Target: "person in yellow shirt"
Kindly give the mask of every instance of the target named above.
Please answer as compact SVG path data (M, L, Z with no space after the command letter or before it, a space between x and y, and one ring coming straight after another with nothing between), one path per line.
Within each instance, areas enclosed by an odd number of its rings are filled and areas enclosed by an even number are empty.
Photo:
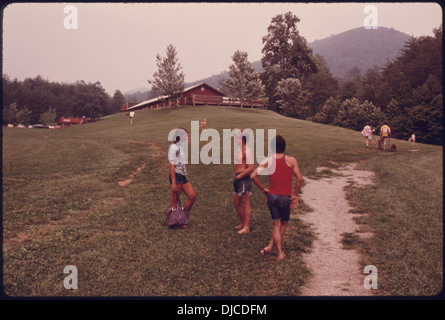
M391 138L391 130L389 126L387 125L383 125L380 130L380 137L382 138L383 142L383 147L385 151L387 148L387 140Z

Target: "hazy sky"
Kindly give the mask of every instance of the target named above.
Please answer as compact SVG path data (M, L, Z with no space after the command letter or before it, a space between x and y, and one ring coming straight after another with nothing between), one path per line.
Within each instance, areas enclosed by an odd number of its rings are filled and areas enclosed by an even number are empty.
M3 9L3 73L19 80L39 75L50 81L73 83L78 80L89 82L99 81L111 96L117 88L123 92L140 87L149 88L147 81L157 69L155 58L157 53L164 56L168 44L172 44L176 49L187 83L225 71L232 62L231 57L236 50L246 51L250 62L261 60L262 39L267 33L272 17L290 11L300 19L298 26L300 34L309 42L363 26L363 22L370 13L363 13L367 3L208 3L165 3L72 3L77 10L77 29L67 29L65 23L72 24L73 11L63 11L69 3L13 3ZM377 22L379 27L390 27L413 36L433 35L432 30L442 24L442 9L437 3L369 3L377 8Z

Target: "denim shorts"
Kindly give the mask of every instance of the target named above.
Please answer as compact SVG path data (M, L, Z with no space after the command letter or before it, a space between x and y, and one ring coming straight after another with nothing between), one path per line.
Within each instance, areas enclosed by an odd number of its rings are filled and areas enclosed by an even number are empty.
M238 194L236 195L240 196L244 193L251 194L250 190L252 185L252 181L250 177L251 176L247 176L241 179L235 179L235 176L233 179L233 183L234 189L233 194Z
M185 184L189 182L186 176L183 175L178 173L175 173L176 181L177 184ZM171 174L169 177L170 184L172 183Z
M267 200L267 204L269 208L272 220L280 220L284 222L289 221L290 219L290 205L291 203L290 198L291 196L271 194L268 194Z

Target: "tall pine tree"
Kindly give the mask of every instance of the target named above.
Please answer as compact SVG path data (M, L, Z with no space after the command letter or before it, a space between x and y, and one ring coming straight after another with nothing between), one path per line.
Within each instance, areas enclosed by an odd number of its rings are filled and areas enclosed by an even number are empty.
M229 66L229 75L230 77L223 80L223 85L231 95L239 99L242 107L247 98L258 98L264 95L264 89L260 80L259 75L248 60L248 53L237 50L232 57L233 64Z
M152 90L156 90L160 92L162 96L166 96L170 99L174 100L180 97L182 92L183 92L185 83L184 80L185 77L183 72L181 71L182 67L178 61L176 49L173 45L169 44L166 51L166 56L162 57L159 53L156 57L156 62L158 69L153 75L153 80L148 80L148 84L152 85Z

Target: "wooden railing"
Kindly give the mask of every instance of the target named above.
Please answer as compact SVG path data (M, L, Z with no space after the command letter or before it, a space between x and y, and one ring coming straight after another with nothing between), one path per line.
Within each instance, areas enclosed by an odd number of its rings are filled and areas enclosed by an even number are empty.
M239 99L231 97L216 96L200 95L190 95L192 96L183 97L181 102L187 105L194 105L192 106L201 105L207 105L228 106L232 106L249 107L253 108L255 107L260 108L264 108L264 100L260 99L245 99L242 103Z

